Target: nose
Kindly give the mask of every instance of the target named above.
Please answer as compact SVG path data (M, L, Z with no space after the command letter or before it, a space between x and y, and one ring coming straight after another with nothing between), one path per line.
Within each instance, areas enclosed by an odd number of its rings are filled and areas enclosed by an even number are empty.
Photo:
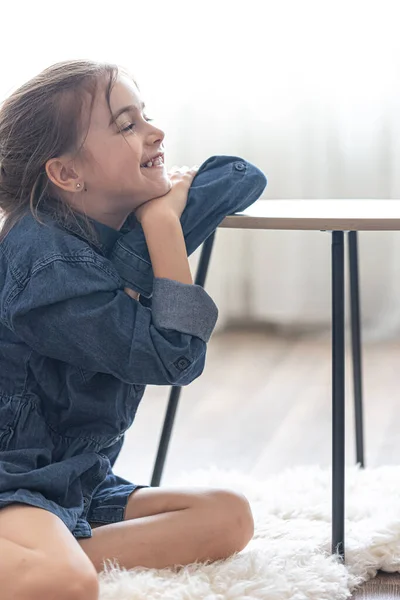
M164 140L165 136L165 135L164 131L157 127L156 127L150 123L151 128L149 133L148 140L149 145L159 144Z

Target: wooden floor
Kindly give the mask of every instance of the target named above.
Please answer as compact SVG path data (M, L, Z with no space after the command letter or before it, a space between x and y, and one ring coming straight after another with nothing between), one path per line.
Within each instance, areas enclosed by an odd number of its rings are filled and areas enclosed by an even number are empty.
M163 479L165 485L183 471L216 465L222 468L234 467L262 478L290 466L315 464L331 466L331 357L330 334L289 335L279 334L267 328L260 327L252 329L238 329L215 334L210 341L206 367L201 377L183 390ZM400 338L399 341L363 343L366 462L368 466L400 464L400 443L398 409L400 393ZM148 386L133 427L127 433L124 446L116 466L117 474L139 483L149 483L168 395L169 388ZM354 597L385 600L400 597L400 576L383 574L362 588ZM351 366L348 362L347 369L346 460L349 465L355 463L353 407L352 403Z

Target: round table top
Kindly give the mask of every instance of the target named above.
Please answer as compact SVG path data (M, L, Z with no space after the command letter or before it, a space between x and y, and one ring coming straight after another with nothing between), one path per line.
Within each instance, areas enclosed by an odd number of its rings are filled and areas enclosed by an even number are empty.
M294 230L346 231L369 230L400 230L400 200L358 199L321 199L305 200L301 199L279 200L259 199L243 212L225 218L219 227L230 228L253 229Z

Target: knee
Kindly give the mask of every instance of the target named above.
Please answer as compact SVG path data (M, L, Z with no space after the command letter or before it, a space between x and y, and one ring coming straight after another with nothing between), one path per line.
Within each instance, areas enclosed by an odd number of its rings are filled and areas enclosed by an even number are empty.
M217 533L219 542L219 553L221 558L225 558L245 548L254 535L254 522L250 504L244 495L233 491L222 489L210 490L207 494L214 504L213 512L214 530Z
M65 587L66 588L65 595L62 595L61 598L67 600L99 600L99 582L97 573L93 566L93 571L87 572L78 572L78 575L74 574L66 574ZM56 596L60 600L60 595ZM74 575L76 579L73 579Z
M53 565L48 562L42 569L37 569L26 582L26 586L28 594L26 598L30 600L51 600L56 597L59 600L98 600L99 596L99 582L96 570L91 568L92 564L76 567L57 564Z

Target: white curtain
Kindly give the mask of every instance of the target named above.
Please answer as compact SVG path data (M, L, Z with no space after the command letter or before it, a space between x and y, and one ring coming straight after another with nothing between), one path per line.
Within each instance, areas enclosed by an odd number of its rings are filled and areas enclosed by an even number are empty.
M136 77L151 115L166 131L167 165L200 163L212 154L234 154L250 160L265 172L269 182L263 198L399 198L400 187L400 89L398 9L397 1L320 0L183 1L164 0L147 3L122 0L116 4L71 0L64 6L41 0L2 8L2 56L10 57L2 62L1 97L39 70L62 59L83 57L116 62L127 66ZM234 321L260 321L296 326L325 325L330 321L330 235L317 232L259 232L219 229L207 287L220 306L220 327ZM360 259L363 320L368 333L381 337L400 332L400 233L360 233ZM191 259L194 267L198 253Z

